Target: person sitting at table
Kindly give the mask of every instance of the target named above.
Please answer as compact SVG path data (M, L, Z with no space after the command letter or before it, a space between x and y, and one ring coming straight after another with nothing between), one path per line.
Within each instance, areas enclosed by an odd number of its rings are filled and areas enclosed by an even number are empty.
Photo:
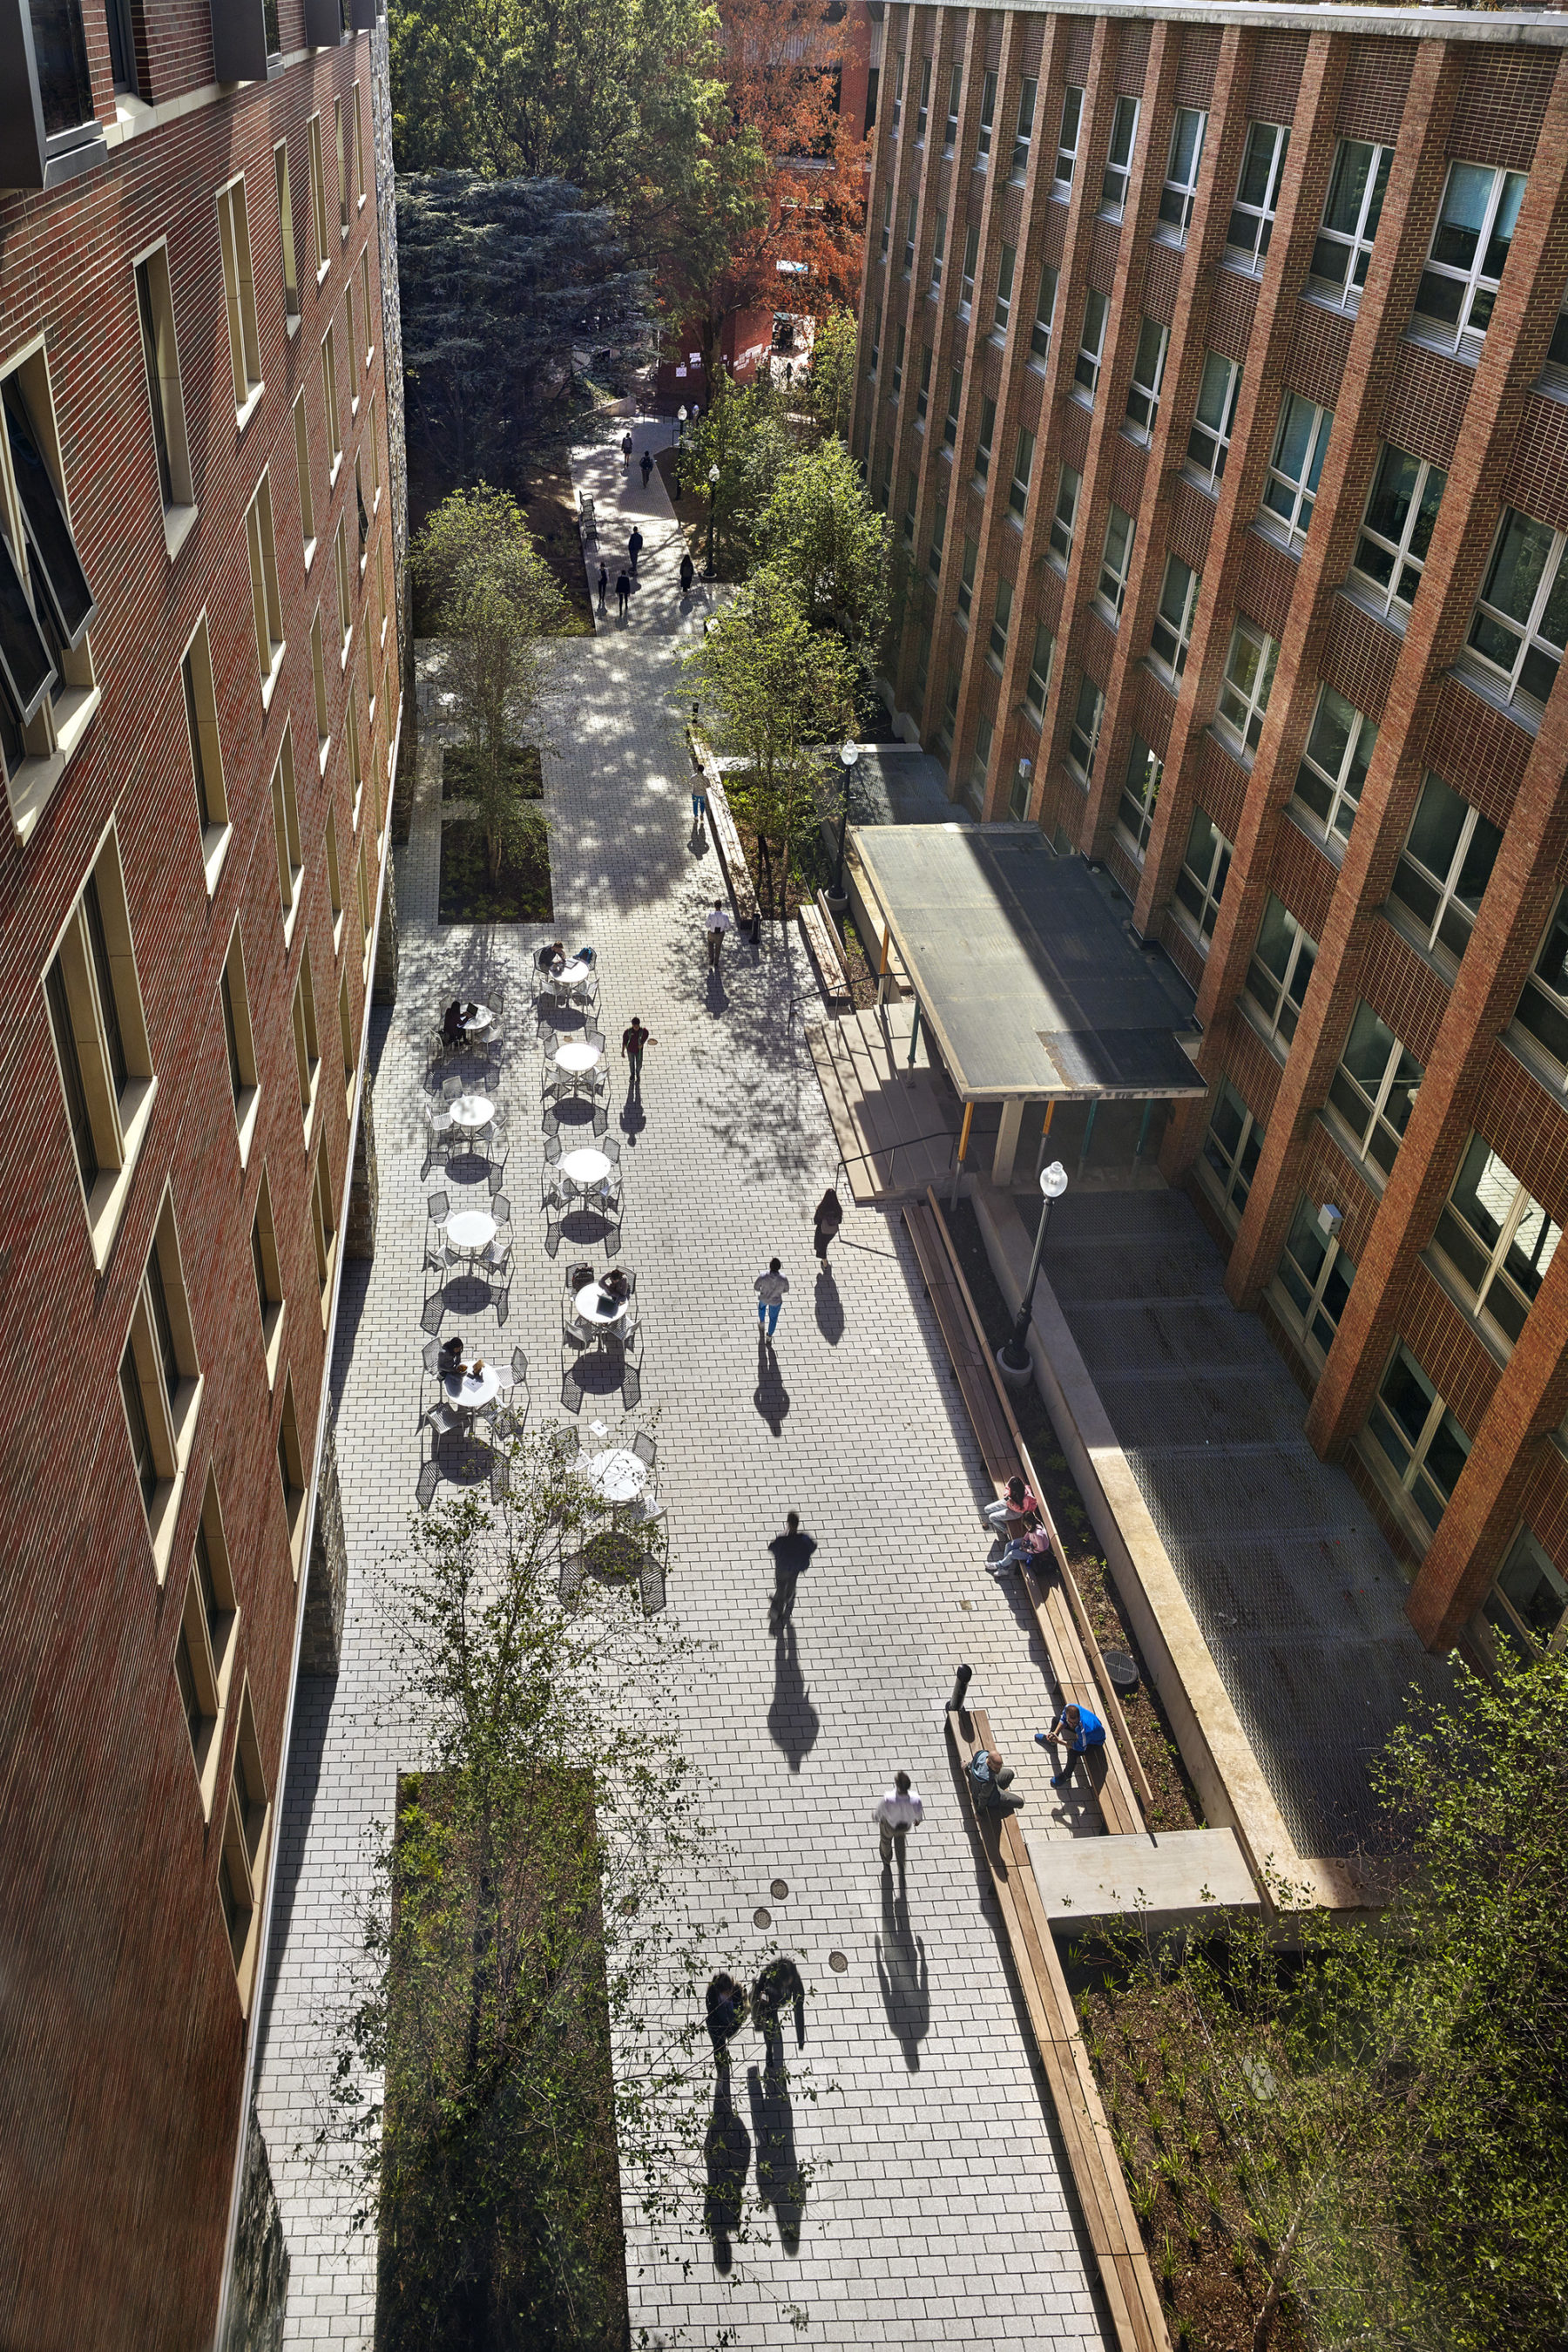
M454 1334L439 1351L443 1375L449 1377L457 1375L462 1370L463 1351L463 1343L460 1336Z
M618 1301L627 1298L630 1295L630 1286L628 1278L624 1271L617 1267L608 1270L602 1278L601 1289L611 1297Z
M564 968L565 953L563 943L558 940L541 949L537 957L538 967L542 972L552 975L559 973Z
M446 1010L442 1024L445 1040L449 1046L456 1048L462 1045L464 1007L461 1000L455 1000Z

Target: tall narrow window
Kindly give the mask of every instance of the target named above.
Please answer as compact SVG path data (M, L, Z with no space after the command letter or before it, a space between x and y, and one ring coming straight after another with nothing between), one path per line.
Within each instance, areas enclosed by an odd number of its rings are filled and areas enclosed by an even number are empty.
M1005 336L1010 318L1016 256L1014 246L1004 244L1000 249L996 291L994 308L994 331Z
M1109 510L1096 601L1103 616L1115 625L1120 622L1132 556L1135 528L1132 517L1113 502Z
M1355 578L1385 614L1408 612L1412 605L1428 550L1447 478L1444 470L1384 444L1352 567Z
M265 1889L265 1858L270 1826L270 1811L251 1713L248 1690L242 1696L240 1731L237 1740L231 1782L218 1848L217 1889L220 1911L228 1941L243 2013L248 2014L253 1994L261 1906Z
M1286 1320L1321 1358L1326 1358L1333 1342L1356 1273L1355 1264L1340 1246L1335 1234L1323 1223L1321 1210L1303 1196L1284 1245L1271 1294L1276 1304L1286 1307Z
M1133 436L1146 445L1151 439L1157 414L1169 343L1169 329L1146 316L1142 320L1127 400L1126 417Z
M949 87L946 117L944 127L944 150L951 154L955 145L959 123L963 69L962 64L953 64L950 70Z
M1105 699L1100 689L1087 674L1082 675L1068 741L1068 761L1086 790L1091 782Z
M1562 1231L1482 1135L1473 1134L1436 1228L1431 1248L1473 1309L1508 1353L1517 1342L1562 1238Z
M939 579L947 514L947 499L945 495L938 495L933 516L931 537L928 552L928 572L933 581Z
M1101 202L1102 208L1119 218L1125 204L1141 104L1137 99L1124 94L1117 97L1106 163L1102 175Z
M1545 1650L1561 1650L1568 1620L1568 1585L1530 1528L1522 1527L1484 1605L1485 1619L1496 1643L1500 1641L1507 1654L1523 1664L1533 1664Z
M1248 760L1256 750L1268 703L1279 652L1278 643L1250 622L1237 621L1232 630L1215 720L1222 734Z
M894 96L889 127L896 137L900 122L905 66L905 53L900 50L895 57Z
M247 1163L255 1128L259 1088L241 935L237 923L219 980L219 1008L242 1166Z
M984 76L976 145L976 167L983 165L991 153L997 81L995 70L987 70Z
M963 371L956 366L950 371L949 398L943 430L944 445L950 448L955 448L963 389Z
M932 355L931 345L922 344L920 373L916 397L915 411L917 424L923 425L928 412Z
M46 976L45 997L60 1071L69 1133L79 1171L96 1267L105 1265L145 1135L156 1093L115 831L111 829L68 918Z
M209 895L215 887L230 835L207 623L205 613L184 650L181 664L181 681L205 869Z
M1021 85L1012 158L1012 178L1021 181L1026 173L1033 133L1038 81L1033 77L1024 77Z
M1272 892L1267 900L1247 978L1246 994L1263 1036L1283 1054L1291 1045L1318 951L1317 944L1290 911Z
M1314 291L1346 307L1355 307L1365 282L1393 158L1393 149L1353 141L1340 142L1321 227L1309 268Z
M901 527L902 536L906 545L912 547L915 534L919 478L917 467L911 467L906 469L904 499Z
M998 580L989 635L988 657L993 667L1000 673L1005 660L1014 592L1012 583L1004 578Z
M264 474L247 512L246 524L258 669L264 708L269 704L285 650L282 606L278 577L269 478Z
M1064 568L1071 557L1078 502L1082 478L1076 469L1064 464L1060 468L1057 499L1050 532L1050 548Z
M938 744L947 752L951 751L962 681L962 662L953 662L949 667L942 711L937 732Z
M1194 808L1183 862L1173 887L1176 903L1205 953L1213 933L1233 854L1233 845L1223 836L1205 810Z
M916 144L924 142L928 121L932 60L928 55L922 58L915 131Z
M259 341L243 174L219 192L216 201L228 334L237 419L247 421L262 389Z
M971 224L967 229L963 260L960 292L961 304L969 305L973 301L979 246L979 228L977 224Z
M268 1386L275 1386L280 1357L280 1341L286 1308L267 1172L263 1170L251 1231L251 1256L257 1288Z
M120 1375L132 1457L142 1498L159 1583L167 1573L175 1521L193 1442L202 1385L171 1195L165 1192L122 1351Z
M1021 428L1018 435L1012 478L1009 486L1008 503L1010 513L1021 520L1026 513L1035 446L1035 435L1026 428Z
M351 417L357 416L360 404L359 372L357 365L357 336L354 288L352 279L345 290L344 307L345 321L345 347Z
M910 193L906 214L902 269L906 276L911 271L915 252L918 209L918 193Z
M1152 635L1151 655L1157 669L1173 687L1184 671L1201 586L1201 576L1179 557L1169 555Z
M332 1280L336 1259L337 1233L326 1150L324 1145L318 1157L314 1181L311 1187L311 1222L323 1328L330 1320Z
M884 307L882 300L879 299L873 314L871 331L868 340L868 374L873 380L876 376L879 359L882 324Z
M972 537L966 536L963 541L960 577L957 592L957 610L961 619L967 619L971 607L977 555L977 541Z
M307 1142L310 1136L320 1071L320 1043L308 946L303 952L292 998L291 1018L300 1112Z
M1279 186L1289 142L1289 129L1261 121L1250 122L1237 194L1227 230L1226 258L1249 270L1260 271L1268 251L1277 209Z
M293 418L305 568L308 572L314 555L316 537L305 394L301 391L294 403Z
M1456 967L1465 952L1502 842L1500 831L1435 774L1428 774L1389 892L1389 911L1429 953Z
M1210 351L1205 357L1194 424L1187 438L1187 469L1205 490L1215 491L1225 471L1242 377L1242 363Z
M26 842L96 705L96 687L87 631L97 609L73 537L61 471L46 354L37 348L5 375L0 386L0 744L14 828L20 842Z
M133 27L127 0L106 0L105 14L113 86L117 93L139 94ZM36 12L33 18L37 43L40 16Z
M361 252L359 269L364 341L362 364L367 369L373 361L375 348L375 311L373 300L370 263L370 246L367 240Z
M1359 1002L1342 1057L1330 1085L1328 1100L1347 1130L1356 1157L1386 1175L1392 1171L1425 1069L1365 1001Z
M1317 707L1296 782L1292 805L1309 817L1310 829L1332 845L1348 840L1377 740L1377 728L1331 687L1321 686Z
M340 1042L342 1062L345 1097L351 1112L357 1075L357 1049L353 1029L352 1003L348 973L345 969L340 983L339 1001Z
M1489 323L1527 184L1524 174L1456 162L1451 167L1427 261L1418 285L1415 304L1415 320L1434 341L1471 360L1478 354Z
M330 751L331 739L330 702L324 660L323 636L321 612L319 607L312 619L310 639L314 701L318 744L318 763L320 772L324 773Z
M351 644L353 620L351 567L346 543L345 519L340 518L334 541L334 565L337 593L338 637L340 667L345 667Z
M310 117L307 126L311 224L316 248L317 279L319 284L327 273L331 258L327 237L327 219L321 123L320 115Z
M1533 1047L1542 1047L1557 1069L1568 1069L1568 896L1560 896L1542 943L1522 989L1509 1035L1533 1057Z
M1292 392L1285 397L1263 497L1263 517L1294 551L1300 551L1310 526L1333 421L1332 413Z
M1531 711L1545 705L1568 644L1568 569L1563 564L1566 536L1511 509L1506 510L1468 634L1467 653L1481 677Z
M1406 1345L1401 1343L1395 1350L1365 1426L1373 1445L1367 1456L1404 1500L1407 1498L1428 1530L1436 1529L1462 1473L1472 1442Z
M1207 114L1193 109L1178 108L1173 121L1166 173L1158 212L1160 228L1167 237L1184 242L1196 190L1206 129Z
M890 176L884 185L880 231L880 259L886 262L889 252L891 234L892 206L894 192L892 181Z
M356 80L352 87L350 96L353 143L353 184L356 205L363 205L366 197L363 155L363 102L361 84Z
M321 343L323 397L327 425L330 460L329 481L334 487L342 452L338 392L338 378L335 330L330 323Z
M1087 293L1080 342L1075 363L1075 384L1086 394L1088 404L1092 404L1101 368L1109 310L1108 297L1091 288Z
M1037 624L1025 691L1026 709L1037 725L1042 721L1048 695L1054 656L1054 639L1043 624Z
M210 1472L198 1525L174 1647L174 1672L189 1737L205 1814L210 1814L238 1613L223 1533L215 1479Z
M289 1550L296 1580L302 1562L302 1547L307 1494L307 1476L290 1376L286 1374L282 1406L277 1441L277 1454L285 1509Z
M293 922L299 906L303 876L302 856L289 733L287 729L272 773L271 795L280 902L287 937L291 937Z
M334 122L334 144L341 236L346 238L349 228L349 196L345 149L345 136L342 99L335 99L333 106Z
M1266 1138L1265 1124L1255 1118L1227 1076L1220 1079L1198 1169L1216 1194L1221 1211L1232 1231L1239 1225Z
M345 901L341 870L334 810L329 805L323 836L323 845L329 887L329 897L331 914L334 955L341 947L342 917Z
M931 289L933 296L941 289L945 246L946 216L945 211L938 208L934 219Z
M283 292L286 321L289 333L293 332L301 313L294 240L290 181L287 142L279 142L274 149L275 178L279 217Z
M166 249L163 246L135 265L134 277L159 487L166 525L194 509L194 499Z
M976 815L983 814L994 735L994 722L988 715L982 713L977 721L965 800Z
M1071 85L1065 88L1055 163L1053 193L1064 193L1069 189L1074 176L1081 130L1084 89Z
M1042 268L1035 318L1031 331L1031 364L1043 363L1048 356L1058 281L1058 271L1047 265Z
M1119 803L1118 824L1121 835L1138 864L1142 866L1152 825L1163 762L1137 732L1133 733L1127 771Z
M995 400L987 394L982 399L974 462L975 478L983 483L988 477L995 417Z

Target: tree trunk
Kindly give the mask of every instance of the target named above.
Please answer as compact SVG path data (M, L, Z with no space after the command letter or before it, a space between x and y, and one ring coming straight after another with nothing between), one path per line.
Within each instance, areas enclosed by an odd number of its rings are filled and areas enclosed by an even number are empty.
M757 838L759 854L765 877L768 919L771 922L773 918L774 893L771 856L766 834L759 827Z

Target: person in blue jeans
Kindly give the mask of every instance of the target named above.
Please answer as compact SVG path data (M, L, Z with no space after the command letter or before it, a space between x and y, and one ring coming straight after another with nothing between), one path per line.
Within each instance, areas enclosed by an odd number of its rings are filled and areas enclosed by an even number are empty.
M773 1257L770 1262L767 1272L757 1278L753 1286L758 1300L759 1331L771 1340L776 1328L783 1300L790 1286L787 1278L782 1275L780 1258Z
M1051 1749L1060 1745L1066 1751L1062 1770L1053 1775L1051 1784L1056 1789L1067 1785L1076 1762L1090 1749L1104 1746L1107 1733L1100 1718L1089 1708L1070 1703L1063 1707L1047 1731L1035 1733L1036 1743Z

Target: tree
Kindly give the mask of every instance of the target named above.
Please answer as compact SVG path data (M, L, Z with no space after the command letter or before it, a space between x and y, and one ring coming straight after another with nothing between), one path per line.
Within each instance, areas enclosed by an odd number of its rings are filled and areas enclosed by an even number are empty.
M410 549L416 577L427 598L436 632L450 640L444 678L469 752L468 793L484 835L489 878L497 881L504 859L520 860L536 842L545 822L538 806L525 800L510 750L524 739L541 744L544 717L559 693L550 633L559 631L566 612L564 599L533 543L520 509L510 497L482 483L476 489L453 491L430 516Z
M856 664L868 673L875 666L889 623L890 530L868 497L858 467L842 441L831 438L795 455L779 475L755 528L759 554L795 583L805 615L814 628L837 630Z
M583 343L612 364L635 350L646 335L649 309L647 275L630 268L612 215L561 179L486 180L468 170L446 169L398 177L398 244L412 466L440 488L516 474L529 453L563 443L577 407L573 348Z
M677 466L681 488L711 500L720 545L725 551L750 551L757 522L793 457L794 445L785 403L766 381L738 388L721 373L712 405L686 433ZM710 470L715 464L719 469L718 484L710 484Z
M823 433L845 439L847 436L857 377L858 328L855 312L847 307L837 306L816 326L804 402Z

